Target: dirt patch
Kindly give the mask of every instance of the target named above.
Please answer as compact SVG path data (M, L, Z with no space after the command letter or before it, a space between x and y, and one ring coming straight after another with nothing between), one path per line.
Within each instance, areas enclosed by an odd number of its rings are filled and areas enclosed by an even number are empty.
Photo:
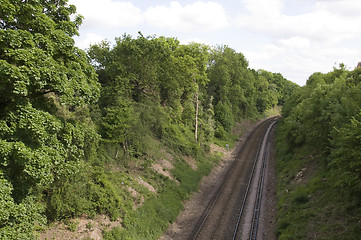
M308 183L311 177L312 178L315 174L315 172L319 167L316 160L315 162L313 159L313 155L309 155L311 156L303 156L301 159L305 161L305 163L303 166L296 175L294 179L292 180L292 184L297 186L300 185L304 185Z
M155 193L157 192L155 188L147 182L143 180L142 179L141 177L137 177L136 180L139 184L145 187L150 191Z
M60 222L54 223L52 227L48 228L47 230L40 234L39 239L42 240L53 239L62 240L85 239L101 240L103 237L102 233L105 229L107 231L117 227L121 227L121 218L116 221L110 221L109 217L105 215L100 215L93 219L89 219L85 217L78 218L70 220L66 223Z
M165 159L169 160L168 161L168 162L172 162L173 160L173 155L166 150L164 149L162 149L160 150L163 155L164 155Z
M142 206L145 200L143 195L139 194L136 190L129 186L128 187L127 189L129 193L130 193L134 200L133 204L133 208L135 211L138 207Z
M168 170L170 170L174 168L174 167L170 162L170 161L163 159L162 158L159 162L162 167Z
M306 170L308 169L306 168L302 168L301 171L300 171L297 173L295 178L294 181L299 182L301 182Z
M227 151L227 150L219 146L214 144L210 144L210 150L212 154L217 153L226 154L231 152L232 151Z
M229 150L214 144L211 144L210 147L210 152L213 154L221 154L222 160L222 161L226 161L233 160L234 157L233 154L235 151L233 149L229 149Z
M162 159L157 162L159 163L156 163L152 164L152 169L161 174L171 179L171 180L175 180L169 171L170 170L174 168L174 167L170 162L164 159Z
M183 154L183 158L187 163L193 170L197 170L197 166L196 161L193 157L184 155Z
M238 123L236 123L234 128L232 130L232 134L239 135L245 135L245 133L251 129L253 129L254 125L255 125L252 121L248 119L244 119L242 122Z

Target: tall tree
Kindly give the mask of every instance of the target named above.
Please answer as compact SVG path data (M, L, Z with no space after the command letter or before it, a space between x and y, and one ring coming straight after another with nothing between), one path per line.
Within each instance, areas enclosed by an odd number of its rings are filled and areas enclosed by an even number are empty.
M255 79L248 68L248 63L243 54L237 52L227 46L220 46L213 49L211 53L210 60L207 71L208 78L210 79L209 85L207 89L208 94L214 97L213 103L215 107L215 118L223 127L229 130L232 126L235 119L239 119L253 114L247 109L252 109L255 104L254 102L255 94Z
M0 191L5 202L1 201L1 205L0 223L0 239L12 239L16 238L29 239L33 238L33 228L36 221L41 221L40 209L35 202L33 193L38 189L48 188L53 182L73 174L78 171L79 163L84 157L85 141L96 138L97 134L90 128L91 122L86 116L82 117L84 124L76 121L76 111L97 99L99 95L99 86L95 72L92 66L88 63L86 55L83 51L75 47L72 37L78 33L78 28L82 20L82 16L76 16L74 21L70 20L71 16L76 11L75 6L67 4L66 0L25 1L19 0L3 0L0 4L0 125Z

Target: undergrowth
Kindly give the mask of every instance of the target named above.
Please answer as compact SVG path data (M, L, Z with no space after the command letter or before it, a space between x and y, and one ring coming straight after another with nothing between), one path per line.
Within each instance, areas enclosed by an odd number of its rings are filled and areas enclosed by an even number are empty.
M81 217L94 218L99 215L108 215L111 221L121 222L121 226L111 229L103 228L103 239L157 239L177 217L183 207L183 201L189 198L193 192L197 191L199 183L203 176L207 175L220 159L220 155L211 155L209 146L211 142L215 143L225 148L227 143L231 149L239 136L229 133L219 125L213 138L207 138L202 134L196 143L193 130L191 125L176 123L166 115L165 110L157 105L136 105L136 112L141 118L132 122L132 129L128 134L125 142L121 143L102 139L98 145L96 151L81 163L80 171L74 176L56 184L44 194L47 219L51 222L61 221L66 222L70 219ZM158 164L161 159L168 161L172 168L163 170L170 171L172 179L154 170L154 164ZM195 169L189 165L189 158L197 165ZM68 229L76 232L76 227L68 225Z
M132 154L127 153L121 148L115 144L107 142L103 142L97 151L97 158L93 158L90 162L84 162L79 173L72 178L58 184L53 191L48 191L47 216L50 221L62 221L84 216L94 218L100 214L105 214L113 221L120 221L122 226L107 230L103 230L103 239L157 239L176 218L183 208L183 201L189 198L192 193L198 190L198 186L202 177L208 174L219 160L220 156L212 156L209 151L208 143L195 143L190 129L169 125L158 126L160 136L155 136L149 131L140 138L136 138L137 144L131 149ZM160 159L167 159L174 167L170 170L173 180L153 170L151 166ZM228 143L232 146L237 137L228 133L220 140ZM188 164L184 157L192 158L197 166L196 171ZM139 180L144 181L154 187L155 193L140 183ZM129 188L134 189L138 195L134 196L129 192ZM140 204L135 209L135 204ZM139 127L139 131L145 130ZM68 226L73 230L74 226Z
M197 190L199 181L204 175L208 174L218 159L210 157L212 158L200 160L198 167L198 170L194 170L187 164L180 159L176 161L174 169L172 172L174 176L179 182L179 184L169 180L165 181L163 188L158 193L147 200L144 205L134 211L130 211L123 217L123 229L118 229L116 228L104 234L104 239L156 239L167 229L170 223L174 222L178 215L183 209L183 204L182 202L190 197L191 193Z
M343 192L338 191L334 186L335 178L332 170L327 166L327 160L316 148L312 148L305 146L301 146L291 149L285 139L284 133L278 126L277 133L277 151L276 156L277 160L278 184L277 190L278 204L278 210L276 236L281 240L302 239L359 239L361 232L359 217L361 212L361 207L355 197L350 196L347 189Z

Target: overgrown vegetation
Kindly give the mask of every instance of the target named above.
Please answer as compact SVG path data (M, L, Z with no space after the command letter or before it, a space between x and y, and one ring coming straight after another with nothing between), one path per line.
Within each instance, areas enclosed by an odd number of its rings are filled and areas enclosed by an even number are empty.
M65 0L30 1L7 0L1 1L0 14L0 239L35 239L34 232L46 229L46 223L61 221L68 223L68 229L76 231L78 224L67 220L81 216L91 218L103 213L115 221L122 221L122 226L103 233L106 239L153 239L158 237L176 217L182 207L182 201L188 198L193 191L197 190L199 180L211 170L219 159L209 154L209 143L231 144L237 138L230 133L236 122L246 118L256 119L264 116L267 110L284 103L286 97L298 87L280 75L261 70L256 71L248 68L248 62L243 55L226 46L212 47L195 43L184 45L174 38L139 36L135 39L126 34L116 39L116 45L112 46L105 41L90 47L87 53L75 47L73 37L82 21L80 15L71 20L70 16L76 13L76 8ZM171 178L159 173L153 167L162 158L172 163ZM192 159L197 168L193 170L187 160Z
M327 74L315 73L309 78L306 85L294 94L284 106L283 111L283 119L277 130L277 152L279 179L278 188L279 206L278 228L277 232L279 239L356 239L360 237L361 197L361 147L360 143L361 135L360 127L361 115L361 68L348 72L342 64Z

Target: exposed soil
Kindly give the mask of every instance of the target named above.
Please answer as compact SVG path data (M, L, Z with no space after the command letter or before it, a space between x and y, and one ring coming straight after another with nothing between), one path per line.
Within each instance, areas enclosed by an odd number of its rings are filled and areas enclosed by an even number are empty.
M85 217L78 218L70 220L67 224L60 222L54 224L53 227L49 227L46 231L42 233L39 237L40 240L61 239L61 240L84 239L89 239L98 240L102 239L102 231L106 230L110 230L116 227L121 227L121 219L117 219L119 220L114 222L110 221L109 217L105 215L100 215L93 219L89 219Z
M193 157L184 155L182 156L183 158L187 163L193 170L197 170L197 168L196 161Z
M217 188L219 181L224 177L236 154L243 144L243 140L246 139L249 134L257 124L252 124L249 122L245 122L239 126L243 133L235 148L228 152L226 149L216 146L211 146L211 151L223 153L222 160L212 171L209 175L204 177L201 181L199 191L192 196L189 200L184 203L184 211L180 213L177 219L169 228L159 240L165 240L186 239L189 235L203 211L202 210L209 201L214 192ZM266 200L263 204L262 209L266 212L262 216L263 223L259 236L263 237L260 239L275 239L276 207L276 196L275 192L276 186L275 176L274 151L272 153L272 159L268 167L266 185L266 194L264 198Z
M151 168L160 174L161 174L171 179L172 180L174 180L172 175L171 174L169 170L173 169L174 168L172 164L167 161L168 160L161 159L161 160L156 163L154 163Z
M141 177L137 177L136 180L139 184L145 187L150 191L155 193L157 192L155 188L147 182L142 179Z

